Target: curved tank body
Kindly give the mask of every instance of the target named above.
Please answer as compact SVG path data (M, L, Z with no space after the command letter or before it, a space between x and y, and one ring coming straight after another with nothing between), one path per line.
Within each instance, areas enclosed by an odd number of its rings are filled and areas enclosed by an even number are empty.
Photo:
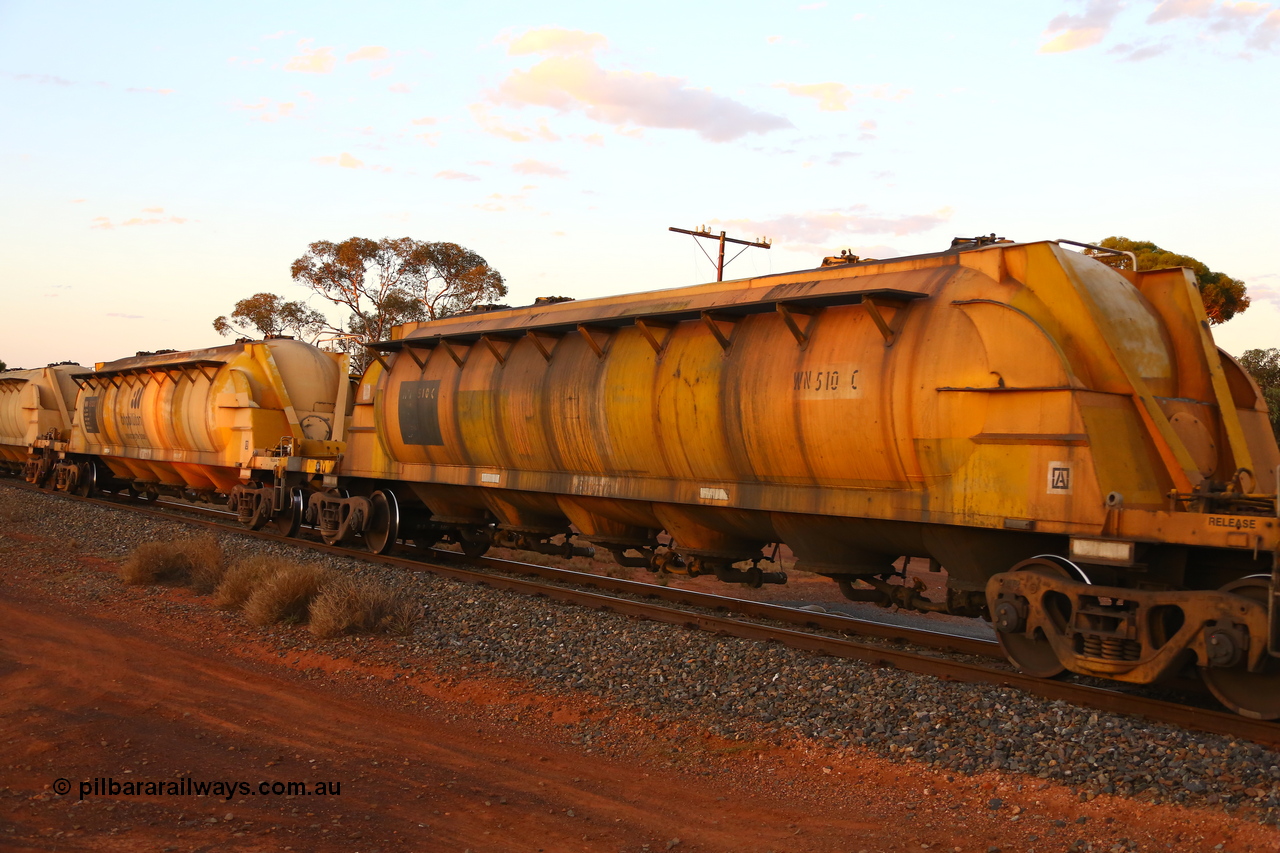
M30 449L41 438L66 439L76 394L76 385L73 376L88 370L80 365L60 364L38 369L16 369L0 373L0 464L12 471L22 471Z
M68 452L98 458L117 481L224 495L259 471L277 468L282 459L304 456L336 457L342 424L335 411L343 411L339 397L346 359L289 338L274 338L200 350L153 354L98 364L97 369L79 378L80 387L75 406L75 423Z
M758 557L762 544L786 542L802 568L848 578L887 573L900 556L932 557L946 566L953 588L980 591L991 575L1037 553L1065 553L1071 537L1119 537L1138 542L1192 546L1210 586L1223 548L1268 570L1278 534L1274 519L1260 523L1257 542L1205 523L1213 505L1195 495L1274 492L1278 453L1258 390L1240 367L1214 347L1193 282L1184 269L1123 273L1053 242L1009 244L653 292L462 316L402 327L359 387L344 474L401 481L402 503L419 503L444 523L490 520L515 531L567 529L611 546L639 545L663 529L686 557L722 562Z

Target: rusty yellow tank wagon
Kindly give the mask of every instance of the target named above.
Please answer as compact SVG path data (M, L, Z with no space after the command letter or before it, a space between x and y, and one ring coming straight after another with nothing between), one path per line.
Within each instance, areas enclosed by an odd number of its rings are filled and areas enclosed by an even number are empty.
M849 262L763 278L455 317L399 328L359 386L343 471L351 491L377 498L377 512L361 516L378 543L453 537L475 552L491 543L566 553L570 534L610 550L624 563L751 584L786 580L763 554L785 542L804 568L834 577L850 598L992 618L1012 661L1042 675L1073 671L1137 682L1157 681L1193 659L1224 702L1245 713L1280 716L1280 623L1275 602L1277 450L1258 389L1238 364L1215 348L1193 279L1184 270L1120 271L1054 242L1021 244L986 239L958 242L947 252L885 261ZM894 580L903 556L930 558L949 572L947 599L933 602ZM314 499L335 519L363 509L337 490ZM328 526L329 539L354 532Z
M12 473L21 473L28 482L43 484L51 477L56 443L67 441L76 391L73 375L87 371L83 366L68 363L51 365L40 369L17 369L0 372L0 466Z
M201 350L150 354L99 364L93 372L79 376L73 432L60 466L107 487L126 488L149 498L164 493L205 500L226 496L245 522L256 528L273 520L282 531L295 532L303 517L305 491L335 469L341 450L349 390L346 356L329 353L290 338L278 337Z

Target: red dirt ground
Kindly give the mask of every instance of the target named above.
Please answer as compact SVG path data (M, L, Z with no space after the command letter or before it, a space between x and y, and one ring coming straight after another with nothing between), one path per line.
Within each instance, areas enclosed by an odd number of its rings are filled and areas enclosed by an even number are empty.
M523 683L478 673L460 677L438 671L428 659L410 667L397 663L397 639L342 640L295 649L303 629L256 630L182 589L124 587L108 575L113 563L6 529L0 600L0 848L9 851L668 851L988 851L1062 851L1079 838L1104 851L1128 838L1145 850L1280 850L1280 833L1219 809L1157 806L1103 796L1084 803L1067 788L1012 774L955 777L857 750L837 753L769 740L724 742L686 724L670 726L618 712L599 700L546 695ZM166 781L339 781L339 796L78 796L83 779ZM607 747L574 742L587 725L609 732ZM58 778L70 781L71 793L58 796L52 788Z

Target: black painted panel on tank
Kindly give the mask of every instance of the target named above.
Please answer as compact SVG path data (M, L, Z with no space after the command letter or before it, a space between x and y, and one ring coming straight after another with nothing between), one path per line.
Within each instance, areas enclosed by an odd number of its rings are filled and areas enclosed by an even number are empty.
M99 396L90 396L85 399L83 410L83 426L86 433L92 434L96 434L100 433L98 421L98 410Z
M440 446L444 444L440 428L438 403L440 380L425 380L402 382L399 389L399 425L402 439L405 444L428 445Z

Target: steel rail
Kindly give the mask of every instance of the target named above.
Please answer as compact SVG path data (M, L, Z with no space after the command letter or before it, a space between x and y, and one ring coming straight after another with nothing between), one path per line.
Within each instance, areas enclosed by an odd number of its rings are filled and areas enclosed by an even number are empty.
M75 498L93 503L225 530L417 572L426 572L476 585L547 598L596 609L751 640L766 640L804 651L895 668L957 682L978 683L1021 690L1051 700L1059 700L1116 713L1138 716L1157 722L1249 740L1268 746L1280 746L1280 724L1250 719L1222 711L1209 710L1073 682L1039 678L1013 671L855 641L695 612L593 592L439 564L359 552L315 542L192 517L185 518L157 508L101 499ZM226 517L230 514L197 507L183 507L185 515L196 513Z

